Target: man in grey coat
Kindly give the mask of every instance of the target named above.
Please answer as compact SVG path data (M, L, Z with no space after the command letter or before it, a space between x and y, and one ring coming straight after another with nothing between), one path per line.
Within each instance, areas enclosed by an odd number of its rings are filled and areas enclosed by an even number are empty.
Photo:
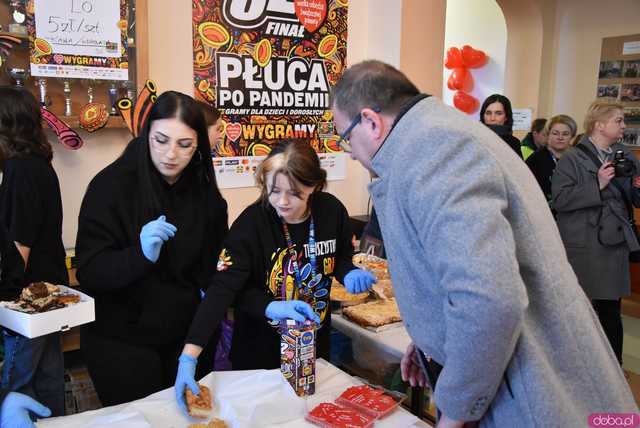
M553 218L531 172L495 134L478 122L426 95L421 95L412 83L397 69L377 61L366 61L348 69L334 89L333 108L335 125L353 158L379 177L368 187L379 217L393 283L403 320L416 348L443 366L435 390L435 402L442 414L438 427L463 427L466 422L479 421L479 427L586 427L591 414L599 412L616 413L638 411L625 378L569 263ZM412 345L403 359L403 375L413 383L426 381L416 368L415 351Z

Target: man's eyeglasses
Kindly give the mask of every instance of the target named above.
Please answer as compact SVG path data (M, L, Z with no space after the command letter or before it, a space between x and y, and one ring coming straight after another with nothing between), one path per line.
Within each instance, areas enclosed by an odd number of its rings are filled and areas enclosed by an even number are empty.
M337 144L347 153L351 153L351 146L348 140L350 139L350 135L352 131L362 120L362 115L360 111L353 119L350 124L345 130L344 132L340 134ZM381 111L380 107L376 107L372 109L375 113L380 113Z

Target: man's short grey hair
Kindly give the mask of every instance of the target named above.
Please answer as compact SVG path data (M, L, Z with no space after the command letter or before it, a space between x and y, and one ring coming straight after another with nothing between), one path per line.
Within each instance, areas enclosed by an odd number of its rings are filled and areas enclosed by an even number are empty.
M420 93L416 87L402 72L390 65L376 60L369 60L358 63L347 69L341 78L333 89L333 106L350 117L354 117L364 108L379 108L384 114L397 115L403 105L410 99Z

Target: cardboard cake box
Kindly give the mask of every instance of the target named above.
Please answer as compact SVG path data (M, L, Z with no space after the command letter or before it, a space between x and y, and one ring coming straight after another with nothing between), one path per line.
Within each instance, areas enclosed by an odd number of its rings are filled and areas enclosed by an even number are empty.
M0 302L0 325L29 338L33 338L59 331L66 331L73 327L95 321L94 299L89 296L74 289L65 286L59 285L60 291L66 293L72 293L80 296L80 302L69 305L63 308L55 309L46 312L29 314L12 309L6 306L9 302Z

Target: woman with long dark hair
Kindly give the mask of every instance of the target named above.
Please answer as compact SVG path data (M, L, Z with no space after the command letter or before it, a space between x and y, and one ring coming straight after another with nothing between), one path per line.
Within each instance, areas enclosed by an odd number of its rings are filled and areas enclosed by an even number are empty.
M520 141L513 135L513 114L510 100L505 96L497 94L493 94L485 99L481 107L480 116L480 121L486 125L502 138L514 151L520 158L523 158Z
M42 129L40 106L34 96L25 89L13 87L0 87L0 168L3 176L0 188L0 220L8 235L8 239L16 248L24 263L24 274L20 285L26 286L33 282L44 281L54 284L68 285L68 276L65 263L65 252L62 240L62 202L58 178L51 164L53 150ZM54 416L64 416L64 365L59 332L30 339L4 328L5 361L2 370L2 388L27 394L49 407ZM13 291L15 298L21 289L18 285Z
M218 253L227 230L227 206L218 189L210 158L210 149L205 120L195 100L181 93L170 91L162 94L152 107L140 138L131 141L121 157L97 174L88 187L80 210L76 250L79 282L95 299L97 321L82 329L82 347L87 359L89 371L103 405L112 405L137 399L170 386L174 379L177 359L189 326L215 268ZM212 358L202 358L199 369L203 375L211 370ZM214 348L215 338L208 348Z

